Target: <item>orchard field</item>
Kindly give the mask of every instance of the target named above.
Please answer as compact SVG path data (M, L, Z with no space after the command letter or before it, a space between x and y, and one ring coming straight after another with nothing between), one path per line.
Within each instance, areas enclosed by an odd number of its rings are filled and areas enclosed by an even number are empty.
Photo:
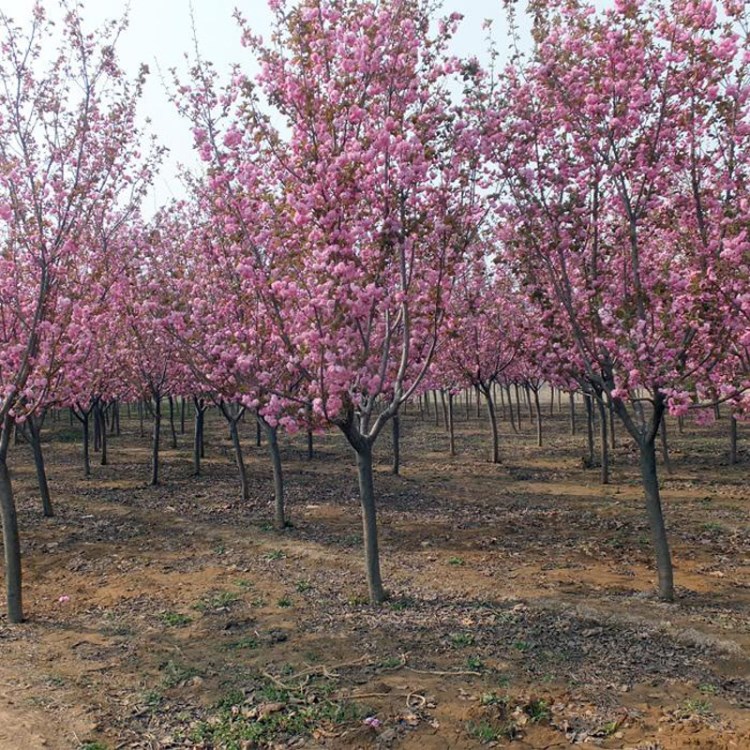
M272 0L248 0L232 17L238 60L223 65L203 55L195 16L178 66L152 80L149 65L126 63L120 46L129 33L130 11L94 27L81 0L0 1L0 518L4 591L0 605L0 747L9 748L260 750L270 748L556 748L580 745L653 750L750 748L747 437L750 416L750 4L737 0L537 0L502 3L502 13L484 23L456 0ZM172 153L179 128L192 144L181 167ZM175 181L165 202L156 191L171 159ZM461 54L457 36L471 20L471 51ZM123 13L122 2L99 0L96 9ZM164 23L165 46L179 25Z
M57 515L42 519L30 450L23 444L13 448L27 573L29 624L0 628L0 747L5 748L387 748L569 748L744 748L750 743L750 528L747 522L747 454L740 449L741 464L728 465L727 422L671 430L671 474L663 479L663 498L673 544L677 601L662 604L653 591L654 573L635 456L624 441L612 452L612 484L602 486L597 469L585 469L585 413L578 402L579 433L570 437L567 404L544 417L546 445L539 449L526 413L518 435L501 420L501 464L488 462L487 419L456 404L456 456L450 457L446 430L411 403L402 419L402 476L392 476L390 443L383 441L376 458L383 567L389 598L380 608L370 607L361 566L361 531L352 453L335 433L316 436L311 461L303 438L281 440L291 526L282 532L273 530L272 479L265 447L255 447L255 425L243 423L251 499L240 501L226 421L209 411L203 474L193 477L189 418L176 450L165 449L162 486L148 487L149 453L136 418L122 420L122 436L110 436L109 466L93 465L90 479L83 478L79 432L62 413L43 433Z

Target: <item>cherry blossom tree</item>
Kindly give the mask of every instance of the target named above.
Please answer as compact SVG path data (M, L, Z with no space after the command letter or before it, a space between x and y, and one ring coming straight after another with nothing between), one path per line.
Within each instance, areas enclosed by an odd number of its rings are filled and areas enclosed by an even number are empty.
M117 63L113 45L124 26L124 21L110 22L93 35L84 30L78 3L63 3L64 18L59 26L50 22L40 4L34 6L32 20L25 30L0 13L0 214L0 484L0 515L2 519L7 591L7 612L10 623L23 620L20 549L15 505L7 462L10 433L14 422L24 420L46 402L61 361L61 346L73 307L86 290L78 287L76 269L96 259L103 249L88 245L93 228L121 221L123 209L135 206L151 173L150 162L140 160L140 134L134 120L135 106L141 92L144 70L135 82L126 81Z
M656 553L660 597L673 598L672 564L661 505L655 458L655 439L666 408L680 414L701 391L721 391L716 364L729 355L731 334L723 292L724 260L744 238L739 216L747 202L747 164L736 157L747 140L748 54L737 31L747 10L737 2L719 4L700 0L680 0L676 2L619 0L614 8L600 13L590 3L539 0L531 5L535 15L534 50L527 64L510 68L497 108L497 157L505 177L508 200L502 234L505 258L517 268L520 283L534 302L551 351L603 405L614 410L638 448L647 510Z

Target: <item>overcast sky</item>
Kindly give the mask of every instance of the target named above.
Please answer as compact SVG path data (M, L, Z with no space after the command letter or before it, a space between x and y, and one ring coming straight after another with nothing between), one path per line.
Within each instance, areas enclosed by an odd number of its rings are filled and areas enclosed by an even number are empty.
M124 68L134 75L141 63L148 63L152 73L146 89L140 114L151 119L153 129L160 140L170 148L170 158L164 165L145 210L148 215L160 204L182 191L175 176L177 163L194 164L188 126L174 112L165 95L159 69L168 79L168 72L172 67L184 68L184 52L192 50L191 0L90 0L85 5L86 25L90 28L98 26L104 19L120 16L130 5L130 27L120 42L118 50ZM221 71L234 62L245 63L250 55L241 47L238 27L231 16L237 6L256 31L266 36L269 32L271 15L264 0L193 0L192 4L200 50L203 57L214 62ZM486 51L486 33L482 28L484 19L493 18L493 32L501 52L507 48L506 24L501 0L444 0L445 13L461 12L465 17L455 41L454 51L461 55L476 55L483 59ZM0 0L0 10L21 23L27 19L34 0ZM58 5L57 0L46 0L45 4L50 11Z

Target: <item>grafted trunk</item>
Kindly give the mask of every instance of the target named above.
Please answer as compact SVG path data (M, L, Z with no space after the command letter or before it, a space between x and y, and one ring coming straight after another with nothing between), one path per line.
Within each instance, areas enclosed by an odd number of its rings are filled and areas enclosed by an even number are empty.
M661 503L657 473L655 443L654 439L642 439L639 443L641 473L645 496L646 506L656 557L659 597L666 601L672 601L674 597L673 572L671 557Z
M391 473L394 475L400 475L400 418L397 413L392 420L392 445L393 459Z
M54 511L52 506L41 441L41 427L43 419L31 416L28 421L29 433L30 441L33 453L36 473L42 503L43 513L44 517L54 517Z

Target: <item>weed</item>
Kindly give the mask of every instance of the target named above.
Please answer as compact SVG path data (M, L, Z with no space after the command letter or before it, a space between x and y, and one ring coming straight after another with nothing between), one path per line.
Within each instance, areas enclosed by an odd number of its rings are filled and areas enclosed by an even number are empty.
M724 527L720 522L706 522L701 525L701 530L705 532L715 532L719 533L725 531Z
M157 710L161 704L163 700L162 694L155 690L149 690L144 693L141 698L142 703L149 711L153 712Z
M480 657L476 656L471 656L466 660L466 665L467 669L475 671L479 671L484 669L484 664Z
M530 701L523 709L533 723L538 723L549 720L551 718L551 714L548 703L544 700L540 699L536 699Z
M311 590L312 586L309 581L303 580L299 580L296 584L296 591L299 593L305 593Z
M476 722L472 721L466 725L467 732L472 738L484 743L489 743L499 740L502 736L502 731L489 722L485 721L480 721Z
M711 684L702 684L698 686L698 691L705 695L715 695L718 693L718 689L715 685Z
M491 692L482 694L480 701L481 705L486 706L503 706L507 705L508 699L506 696L501 696L493 692Z
M176 612L166 611L160 614L160 619L166 626L176 628L181 628L186 626L192 622L192 620L189 616Z
M404 596L389 602L389 605L393 611L403 611L412 608L416 605L416 601L413 598Z
M369 604L369 597L362 595L352 595L348 598L347 603L351 606L363 606Z
M277 601L277 606L284 608L289 608L293 606L292 600L288 597L284 596Z
M239 595L235 593L227 591L220 591L205 596L202 600L195 604L193 608L204 613L214 611L224 610L239 599Z
M200 670L194 667L174 662L171 660L162 665L161 670L164 674L163 681L164 688L174 688L182 685L191 679L200 675Z
M515 641L512 645L515 649L523 653L527 652L531 649L531 645L528 642L520 640L521 641Z
M461 648L474 645L475 641L473 634L469 633L462 632L458 633L453 633L450 637L452 646L455 648Z
M287 556L282 550L278 549L265 554L265 559L269 561L277 561L285 558Z
M246 591L253 587L253 583L246 579L240 579L235 582L236 586Z
M712 710L712 703L704 698L687 699L680 708L680 714L687 717L693 715L705 716L711 714Z
M453 556L448 559L448 564L452 566L462 566L466 563L463 558L457 556Z
M403 665L403 660L398 657L387 657L380 662L379 661L378 667L382 669L395 669Z
M259 643L257 639L252 637L248 637L226 644L223 648L226 650L253 650L259 648Z
M79 750L108 750L108 746L103 743L99 741L85 741L79 746Z

